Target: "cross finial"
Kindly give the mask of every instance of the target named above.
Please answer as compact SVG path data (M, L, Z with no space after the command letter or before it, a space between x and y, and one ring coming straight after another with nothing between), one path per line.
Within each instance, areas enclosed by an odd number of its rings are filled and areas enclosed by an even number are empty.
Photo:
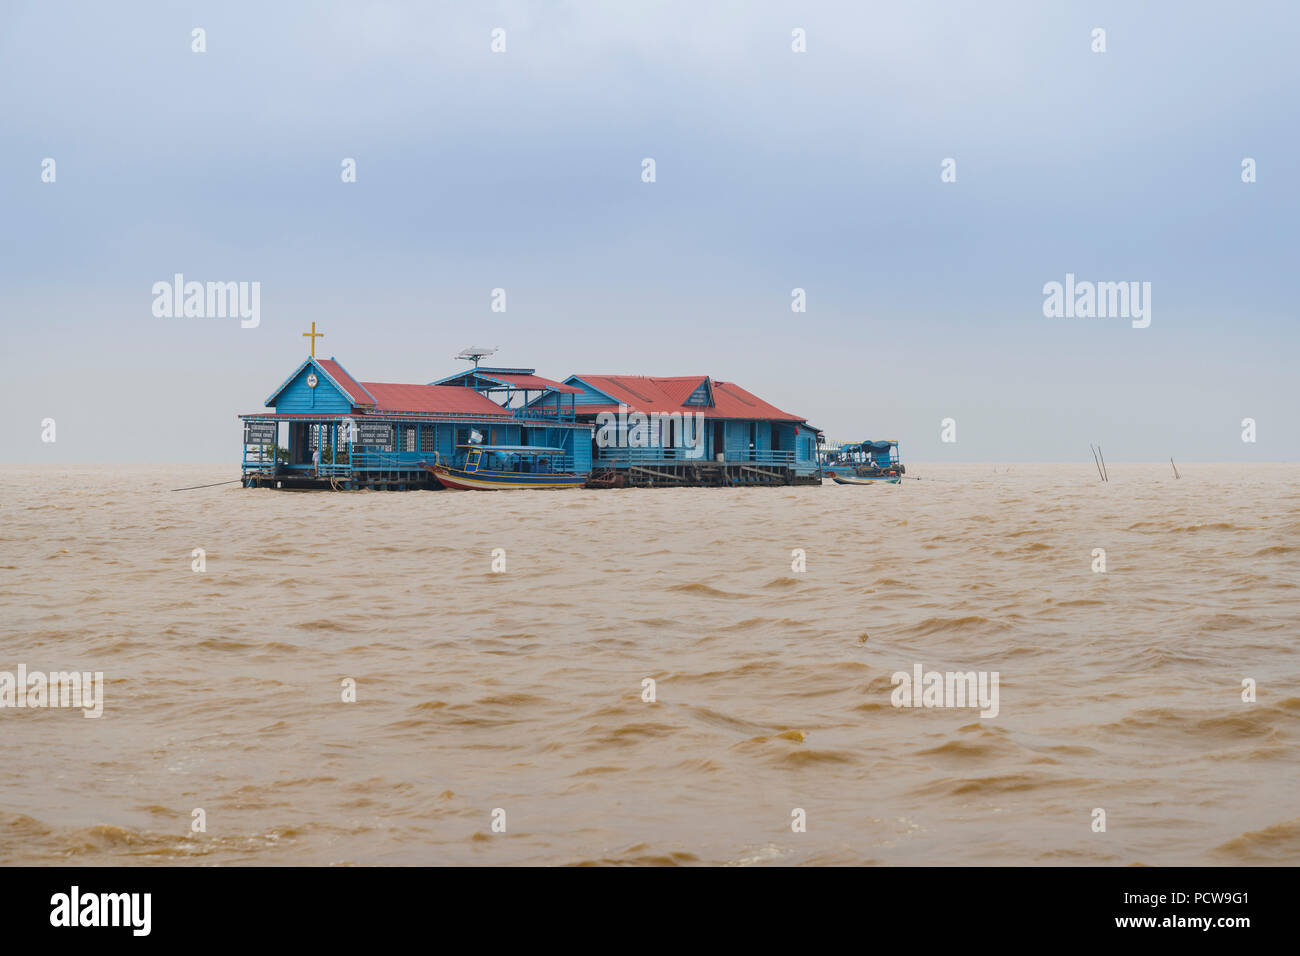
M315 338L320 337L324 337L324 333L316 333L316 324L313 320L310 333L302 333L303 337L309 337L311 340L311 357L314 358L314 354Z

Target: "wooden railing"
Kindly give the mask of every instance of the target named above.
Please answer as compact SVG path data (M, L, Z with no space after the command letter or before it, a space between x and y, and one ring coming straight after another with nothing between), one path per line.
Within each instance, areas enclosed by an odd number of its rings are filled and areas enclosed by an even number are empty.
M597 450L596 464L605 465L632 464L681 464L716 463L716 459L702 455L692 456L692 448L650 447L646 448L602 448ZM795 461L795 454L793 450L746 449L725 451L724 464L753 464L792 465Z

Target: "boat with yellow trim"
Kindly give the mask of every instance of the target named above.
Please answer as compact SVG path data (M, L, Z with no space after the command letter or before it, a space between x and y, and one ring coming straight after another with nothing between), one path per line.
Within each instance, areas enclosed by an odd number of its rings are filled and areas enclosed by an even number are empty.
M465 450L463 465L458 466L439 463L421 463L444 487L456 490L502 490L582 487L589 477L589 472L580 473L566 470L568 455L564 448L523 445L473 445L457 446Z

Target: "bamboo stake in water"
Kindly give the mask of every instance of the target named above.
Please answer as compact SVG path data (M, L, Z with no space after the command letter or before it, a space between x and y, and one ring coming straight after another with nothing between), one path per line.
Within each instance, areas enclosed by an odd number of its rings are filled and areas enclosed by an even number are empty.
M1098 471L1099 479L1104 481L1101 466L1097 458L1096 450L1090 442L1090 450L1094 457L1094 463Z
M1180 477L1175 464L1171 456L1170 460L1176 479Z
M1104 456L1100 445L1098 445L1097 450L1101 463L1104 481L1108 482L1108 470L1105 465Z

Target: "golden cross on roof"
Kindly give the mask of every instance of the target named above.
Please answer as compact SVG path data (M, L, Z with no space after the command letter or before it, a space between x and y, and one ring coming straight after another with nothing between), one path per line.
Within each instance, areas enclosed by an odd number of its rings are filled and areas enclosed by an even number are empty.
M320 337L324 337L324 333L316 333L316 324L313 320L310 333L302 333L303 337L309 337L311 340L311 350L310 354L314 359L314 354L315 338Z

